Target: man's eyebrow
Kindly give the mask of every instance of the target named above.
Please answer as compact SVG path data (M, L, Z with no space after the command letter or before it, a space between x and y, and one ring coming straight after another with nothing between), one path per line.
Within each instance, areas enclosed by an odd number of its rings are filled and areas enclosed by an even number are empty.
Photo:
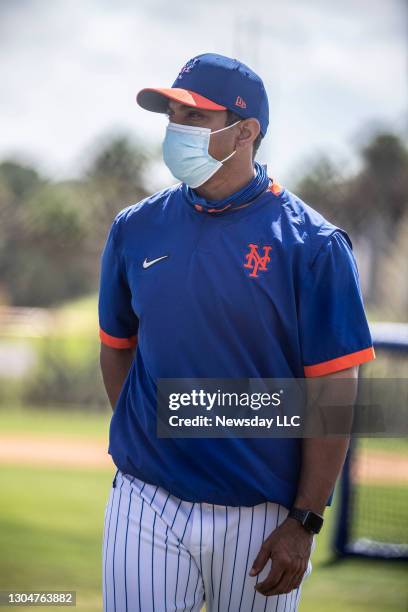
M179 108L182 110L196 110L204 113L205 109L201 109L193 106L182 104L180 104ZM169 103L167 106L167 111L172 110Z

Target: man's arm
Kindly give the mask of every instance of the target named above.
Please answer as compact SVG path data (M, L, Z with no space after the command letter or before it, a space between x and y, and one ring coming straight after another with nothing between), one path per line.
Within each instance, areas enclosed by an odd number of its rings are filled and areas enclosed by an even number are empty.
M350 435L334 436L303 438L302 443L302 464L297 494L294 506L299 508L311 510L319 514L323 514L328 499L334 487L343 465L350 441ZM318 410L319 406L323 406L322 415L328 425L329 431L335 430L336 425L344 427L343 431L351 431L353 413L352 408L356 399L358 380L358 366L353 367L323 377L307 379L308 404L312 406L312 410ZM334 379L347 379L338 385L330 383ZM334 397L337 405L331 408Z
M288 593L299 586L306 571L314 535L308 533L298 521L288 517L264 542L250 572L251 577L260 573L268 560L272 558L272 567L266 579L256 585L256 589L266 596ZM322 515L343 465L351 437L347 435L337 437L302 438L302 461L298 489L294 506L303 509L311 510ZM358 365L354 367L321 377L311 379L307 381L308 403L314 406L318 405L325 406L333 401L333 388L331 384L332 378L346 378L348 383L335 388L339 391L336 399L345 409L344 414L346 420L352 413L351 408L355 401L358 382Z
M115 349L101 343L100 354L100 363L104 385L113 411L115 407L132 362L135 350L134 348L128 349Z

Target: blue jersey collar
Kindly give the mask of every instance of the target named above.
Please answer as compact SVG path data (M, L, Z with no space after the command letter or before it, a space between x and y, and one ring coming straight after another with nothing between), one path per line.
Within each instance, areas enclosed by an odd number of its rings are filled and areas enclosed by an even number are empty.
M188 203L200 212L215 213L220 213L238 208L250 202L259 196L269 187L270 181L267 172L267 166L255 162L255 175L251 181L238 191L221 200L208 200L198 195L196 191L184 183L182 183L182 190L183 196Z

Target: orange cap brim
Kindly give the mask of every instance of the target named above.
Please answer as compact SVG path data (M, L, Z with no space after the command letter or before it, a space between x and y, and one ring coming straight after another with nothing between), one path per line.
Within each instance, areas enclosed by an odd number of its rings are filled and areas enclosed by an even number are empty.
M162 113L167 112L168 100L174 100L188 106L194 107L205 110L226 110L225 106L220 105L197 93L189 90L178 88L145 88L138 93L136 99L137 103L143 108L150 111Z

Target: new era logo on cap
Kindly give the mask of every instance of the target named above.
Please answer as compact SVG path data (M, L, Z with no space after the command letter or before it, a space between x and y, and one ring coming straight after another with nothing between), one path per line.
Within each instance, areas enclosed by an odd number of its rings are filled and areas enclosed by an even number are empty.
M246 104L246 103L241 96L237 96L236 100L235 105L243 109L245 109L247 105Z

